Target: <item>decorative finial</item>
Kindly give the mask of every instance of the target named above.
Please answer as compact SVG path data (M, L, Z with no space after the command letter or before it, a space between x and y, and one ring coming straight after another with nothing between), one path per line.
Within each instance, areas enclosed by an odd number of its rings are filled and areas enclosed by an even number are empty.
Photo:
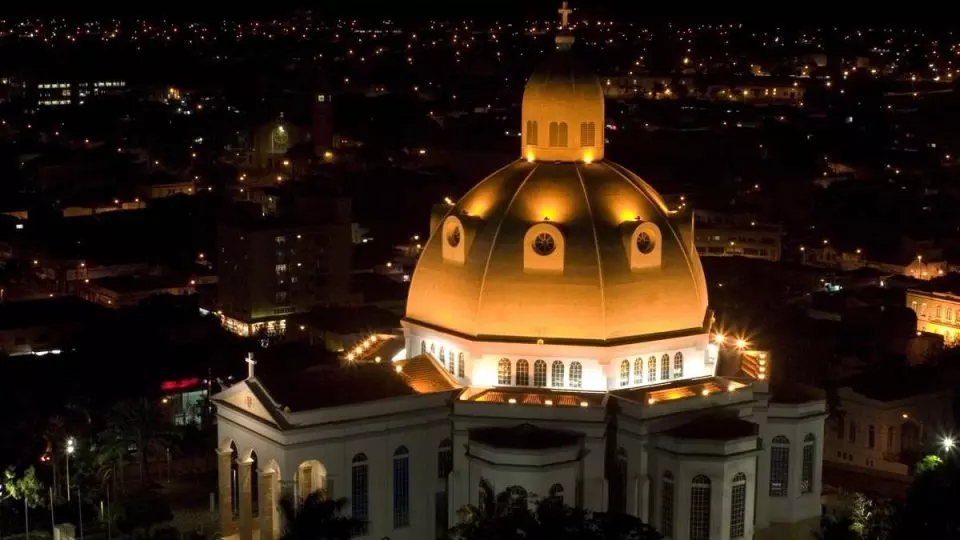
M248 379L252 379L255 375L254 367L256 363L254 359L254 355L252 352L247 355L245 362L248 364Z
M561 29L567 28L569 24L569 20L568 18L572 11L568 6L568 2L563 0L562 6L558 11L561 16Z

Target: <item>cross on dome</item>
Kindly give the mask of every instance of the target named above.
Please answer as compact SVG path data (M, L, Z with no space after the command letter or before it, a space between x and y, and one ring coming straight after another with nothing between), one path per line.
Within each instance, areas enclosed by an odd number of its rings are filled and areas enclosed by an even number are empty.
M569 24L568 18L572 11L568 6L568 2L563 0L562 6L558 11L561 15L561 28L566 28Z

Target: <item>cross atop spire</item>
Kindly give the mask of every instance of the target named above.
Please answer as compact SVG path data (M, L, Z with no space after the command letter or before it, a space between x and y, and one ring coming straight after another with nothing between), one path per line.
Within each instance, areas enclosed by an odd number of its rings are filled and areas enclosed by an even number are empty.
M245 362L248 364L248 379L255 377L254 367L256 363L254 359L254 355L252 352L247 355Z
M568 3L566 0L562 2L562 7L558 11L561 16L561 28L566 28L569 24L569 16L573 11L568 7Z

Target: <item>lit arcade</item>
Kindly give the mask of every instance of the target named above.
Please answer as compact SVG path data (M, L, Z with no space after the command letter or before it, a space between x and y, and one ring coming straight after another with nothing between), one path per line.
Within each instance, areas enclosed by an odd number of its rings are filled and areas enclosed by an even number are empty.
M721 356L703 271L692 241L692 223L677 221L651 186L625 168L604 159L604 99L599 82L571 53L572 36L560 34L556 51L530 79L523 95L521 157L478 183L437 222L412 278L402 336L372 335L345 352L342 366L279 376L256 373L251 358L248 378L217 395L219 446L219 509L223 533L244 540L277 540L282 527L277 501L285 495L304 496L316 490L349 500L348 511L367 522L365 538L403 540L433 539L455 523L457 510L467 504L482 505L489 495L518 485L532 500L552 496L595 511L621 511L637 515L671 539L808 538L819 522L824 406L823 397L771 384L770 356L756 350Z

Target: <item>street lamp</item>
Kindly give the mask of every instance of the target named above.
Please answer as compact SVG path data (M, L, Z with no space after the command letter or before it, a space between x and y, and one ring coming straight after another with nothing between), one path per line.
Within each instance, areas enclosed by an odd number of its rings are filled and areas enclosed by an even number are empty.
M75 444L75 440L73 437L69 437L66 442L66 483L67 499L69 502L71 497L70 476L70 468L69 470L70 457L74 452L76 448Z
M950 436L945 436L941 441L941 446L945 452L949 452L956 446L956 441Z

